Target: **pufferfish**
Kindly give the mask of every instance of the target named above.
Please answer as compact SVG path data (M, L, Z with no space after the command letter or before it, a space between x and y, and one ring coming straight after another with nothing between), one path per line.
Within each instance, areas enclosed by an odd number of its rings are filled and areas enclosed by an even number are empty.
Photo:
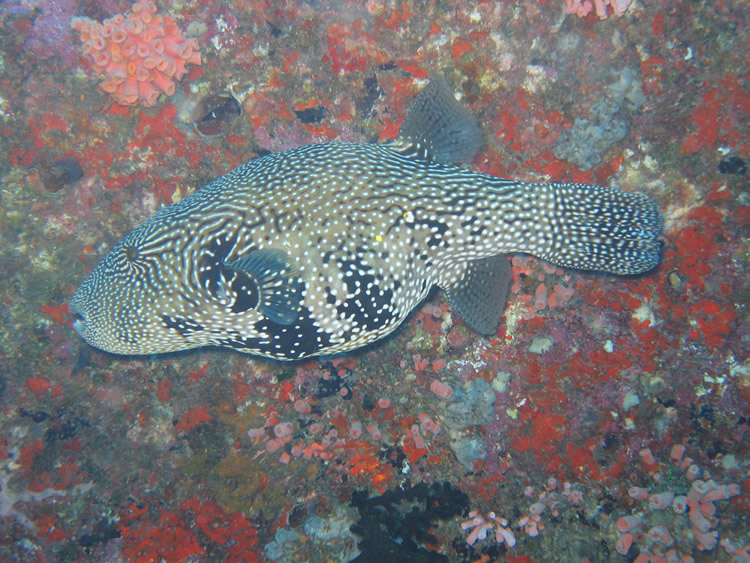
M350 351L376 341L393 332L436 285L444 290L456 313L477 333L494 334L502 316L511 273L507 253L527 253L559 266L624 275L638 274L654 268L660 260L662 217L658 206L644 195L600 186L565 183L527 183L494 177L454 165L472 160L483 144L479 123L454 96L444 78L431 80L413 102L394 141L382 144L332 142L308 145L250 160L181 201L160 210L112 249L72 296L70 310L79 317L73 328L88 344L111 353L130 355L166 353L206 346L221 346L282 361Z

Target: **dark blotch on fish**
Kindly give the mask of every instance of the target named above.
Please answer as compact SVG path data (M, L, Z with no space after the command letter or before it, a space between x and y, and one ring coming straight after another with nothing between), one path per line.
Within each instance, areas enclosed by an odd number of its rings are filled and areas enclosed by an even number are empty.
M721 160L718 166L718 172L722 174L731 174L741 176L745 174L747 170L747 166L744 160L736 156L732 156L725 159Z
M305 124L318 123L322 121L327 115L327 111L325 107L320 106L316 107L312 107L301 110L295 110L295 113L300 121Z
M194 122L194 127L201 135L208 136L217 136L227 132L231 127L237 117L241 115L241 108L238 102L232 96L218 95L211 95L202 100L198 105L196 109L196 113L197 117Z
M57 192L67 185L74 183L83 177L84 172L77 158L73 156L65 156L51 163L43 163L41 166L40 176L42 183L47 190L51 192Z

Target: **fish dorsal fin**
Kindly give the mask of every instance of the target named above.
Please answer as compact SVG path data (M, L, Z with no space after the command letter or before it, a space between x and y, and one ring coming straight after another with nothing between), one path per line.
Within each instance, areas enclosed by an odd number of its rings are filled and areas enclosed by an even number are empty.
M283 325L290 325L299 317L302 301L302 284L292 266L288 255L284 250L270 248L251 251L247 255L230 262L226 262L223 266L241 275L238 280L232 283L232 289L237 292L251 293L257 290L257 296L254 300L257 304L255 308L273 322ZM242 275L249 277L243 285Z
M483 146L482 131L475 118L464 105L456 99L445 78L437 76L429 82L413 102L401 126L396 143L406 147L411 146L413 151L419 156L443 163L470 162Z
M495 333L503 314L510 284L512 279L512 267L504 254L492 257L469 262L464 277L453 287L444 288L449 300L461 319L471 328L479 334L491 335Z

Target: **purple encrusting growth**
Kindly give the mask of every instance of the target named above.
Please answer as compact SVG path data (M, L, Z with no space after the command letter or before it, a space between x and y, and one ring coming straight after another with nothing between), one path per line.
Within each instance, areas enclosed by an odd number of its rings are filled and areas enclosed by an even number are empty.
M79 2L75 0L13 0L4 3L2 19L27 15L33 18L33 26L29 35L24 42L24 48L46 63L53 58L63 69L71 69L80 59L73 46L70 21L79 12Z

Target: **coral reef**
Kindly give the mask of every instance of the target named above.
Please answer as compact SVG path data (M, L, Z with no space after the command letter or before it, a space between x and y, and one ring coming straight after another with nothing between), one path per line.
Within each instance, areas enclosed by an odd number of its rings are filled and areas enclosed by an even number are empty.
M489 424L494 418L494 405L496 398L495 394L489 383L481 379L475 379L466 383L463 389L459 388L455 389L449 402L442 414L441 418L445 424L453 430L459 431L475 425Z
M149 0L133 3L131 15L119 14L101 23L85 17L72 18L71 26L78 32L83 43L83 52L91 59L94 70L107 78L98 85L100 89L110 94L113 100L122 105L131 106L139 104L149 108L155 106L161 93L171 96L175 93L175 85L187 72L187 64L200 65L201 59L197 41L185 38L172 18L158 14L154 3Z
M572 128L559 136L554 149L554 154L557 158L575 163L582 170L588 170L600 164L608 150L616 143L624 139L628 131L627 123L619 114L622 109L636 110L646 102L635 71L626 67L617 73L617 80L606 88L606 95L592 107L589 118L577 118Z
M76 485L67 490L60 490L50 487L39 490L28 490L16 491L11 489L10 482L14 473L5 467L0 467L0 520L10 517L14 518L30 531L37 531L37 527L31 519L20 509L20 505L44 501L51 498L84 493L91 489L92 484L88 483Z
M721 484L712 479L689 457L685 456L685 447L679 443L671 447L670 455L671 463L660 465L649 449L641 450L641 457L645 466L652 469L653 483L648 487L632 486L628 491L629 496L636 502L634 514L621 516L616 523L620 536L616 545L617 552L624 556L635 551L638 555L637 561L657 560L663 556L669 560L692 561L690 554L694 547L703 552L715 550L719 543L719 529L722 519L717 504L738 496L742 489L737 483ZM732 540L724 538L723 546L726 552L740 551ZM747 559L734 559L740 562ZM697 478L704 475L705 480Z
M84 75L96 76L69 23L73 13L102 21L136 1L6 0L0 9L0 168L2 172L0 249L0 561L343 561L364 553L363 560L534 561L661 561L667 559L750 562L750 312L750 205L747 184L750 149L750 91L747 80L748 12L739 0L634 2L622 18L563 16L563 2L425 2L369 0L348 11L309 1L156 4L200 44L203 61L152 108L96 103L106 98ZM410 101L439 68L484 128L486 147L469 167L501 178L610 185L644 193L659 203L666 221L660 268L645 276L617 278L562 269L527 256L512 255L513 289L498 333L481 337L469 329L439 291L384 342L355 354L290 364L267 362L216 349L140 360L108 356L84 345L71 327L70 294L116 240L153 213L257 155L328 140L377 142L394 139ZM554 155L555 144L579 116L593 129L592 108L608 97L621 106L608 120L625 122L628 136L598 153L601 163L587 170ZM447 481L469 501L437 495L435 484ZM443 517L432 509L431 498L458 509ZM515 537L515 546L497 542L498 526ZM371 505L350 506L354 490ZM214 105L213 94L237 101ZM484 520L471 528L470 509Z
M353 516L358 512L350 507L339 506L334 514L326 518L312 516L305 521L301 528L302 533L288 528L280 528L276 530L273 540L264 547L264 553L271 561L291 561L296 560L337 561L341 563L347 563L357 557L360 553L356 546L358 538L349 530L353 523Z

